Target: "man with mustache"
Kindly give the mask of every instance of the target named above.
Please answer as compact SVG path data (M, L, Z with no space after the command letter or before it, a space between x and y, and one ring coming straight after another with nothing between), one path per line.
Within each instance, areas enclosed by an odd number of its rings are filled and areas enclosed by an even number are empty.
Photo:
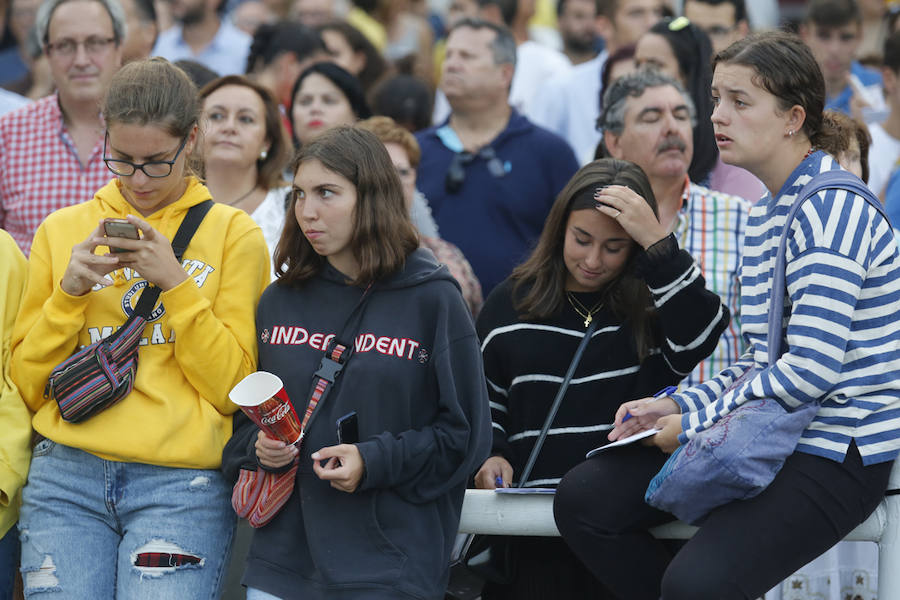
M690 252L700 267L708 288L718 293L732 313L732 322L723 334L715 351L682 382L689 386L710 378L733 363L742 353L739 316L739 273L744 232L750 205L742 198L713 191L691 182L687 174L693 153L692 129L697 117L690 97L674 79L652 70L641 70L614 81L604 96L604 110L598 122L608 154L615 158L631 161L640 166L649 178L658 206L660 223L676 235L680 246Z

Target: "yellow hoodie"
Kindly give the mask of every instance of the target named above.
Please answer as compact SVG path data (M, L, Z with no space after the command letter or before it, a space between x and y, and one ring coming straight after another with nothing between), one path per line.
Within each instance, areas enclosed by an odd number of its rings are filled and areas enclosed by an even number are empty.
M0 294L0 539L4 536L18 519L19 495L26 479L31 457L31 416L10 376L10 339L27 275L27 261L10 235L5 230L0 230L0 280L5 286Z
M218 468L223 447L231 434L231 416L237 408L227 398L228 390L256 367L255 308L269 277L268 252L261 230L245 212L220 204L214 205L199 227L183 257L183 265L190 278L163 294L144 331L133 392L119 403L84 422L73 425L62 420L55 402L44 397L44 388L51 370L81 347L106 337L125 322L147 282L133 270L125 267L110 274L115 284L77 297L65 293L60 286L73 246L87 238L101 219L137 214L120 192L117 179L97 191L93 200L53 212L37 229L30 257L30 270L20 313L13 333L11 373L27 405L34 412L33 427L39 433L59 443L81 449L105 459L186 468ZM154 228L172 240L189 207L210 198L208 189L192 177L182 198L144 218Z

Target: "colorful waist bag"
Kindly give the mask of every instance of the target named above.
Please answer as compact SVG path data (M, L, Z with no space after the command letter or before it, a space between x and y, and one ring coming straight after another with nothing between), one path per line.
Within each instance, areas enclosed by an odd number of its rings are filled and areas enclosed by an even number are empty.
M762 492L771 482L794 451L803 432L816 416L820 405L819 400L791 411L774 398L764 398L746 402L675 450L659 472L650 482L645 497L647 503L692 524L701 522L712 509L735 500L752 498ZM787 237L792 220L803 202L824 189L836 188L850 191L863 198L888 220L881 204L860 180L848 172L836 170L818 174L801 189L786 218L776 260L768 323L768 364L773 365L781 357L784 334L783 321ZM735 389L758 375L758 368L749 368L728 390Z
M139 343L146 323L162 291L157 286L150 286L143 291L133 312L123 326L110 336L83 348L53 369L44 390L44 398L52 398L57 402L62 418L68 422L77 423L85 420L119 402L132 391L137 370ZM191 207L179 228L172 243L173 250L179 263L190 241L206 214L214 203L210 199Z
M262 468L241 467L232 494L232 506L238 516L247 520L252 527L259 528L267 524L278 514L293 492L298 466L296 459L293 464L278 470ZM308 403L301 422L301 439L295 445L299 447L314 417L319 414L315 409L325 401L335 386L341 373L354 353L354 336L347 337L349 326L355 317L358 324L373 287L369 284L343 326L340 335L332 340L325 351L317 371L313 374ZM338 340L351 339L347 344Z

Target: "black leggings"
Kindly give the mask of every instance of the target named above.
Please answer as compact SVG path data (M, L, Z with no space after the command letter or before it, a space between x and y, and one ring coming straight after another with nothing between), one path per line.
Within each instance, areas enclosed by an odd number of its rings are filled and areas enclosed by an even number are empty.
M792 573L830 548L870 515L884 496L892 465L891 461L863 467L857 447L852 443L843 464L799 452L792 455L767 489L753 499L733 502L712 511L699 530L673 558L664 543L652 537L646 529L673 520L672 516L649 506L642 500L648 483L667 458L658 449L634 445L605 453L573 468L560 483L554 502L554 515L559 530L570 548L616 597L629 600L725 600L758 598Z

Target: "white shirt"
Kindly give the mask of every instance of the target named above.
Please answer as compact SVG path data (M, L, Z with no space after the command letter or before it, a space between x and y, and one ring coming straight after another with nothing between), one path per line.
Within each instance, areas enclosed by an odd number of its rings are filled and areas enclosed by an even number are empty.
M575 66L548 81L543 87L530 104L529 120L563 137L573 149L579 164L583 165L593 160L601 135L596 129L596 123L599 113L601 86L600 75L608 55L605 51L590 61Z
M870 124L868 128L872 138L872 143L870 147L868 156L870 173L868 183L869 188L880 197L884 191L891 174L894 170L900 157L900 140L889 135L880 124Z
M285 221L286 212L285 207L286 194L290 191L290 187L271 188L264 199L251 215L252 219L262 230L270 255L271 281L275 280L273 257L276 246L280 238Z

